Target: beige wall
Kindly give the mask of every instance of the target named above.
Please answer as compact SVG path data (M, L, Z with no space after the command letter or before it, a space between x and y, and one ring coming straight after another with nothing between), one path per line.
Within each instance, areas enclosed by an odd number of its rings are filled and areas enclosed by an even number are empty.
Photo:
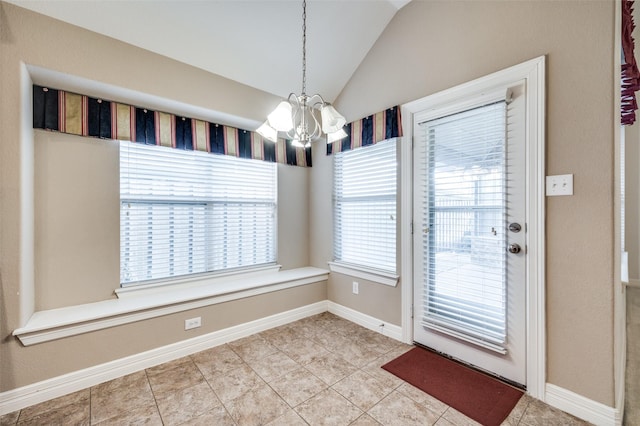
M628 258L629 278L632 280L640 280L640 224L638 219L640 216L640 123L636 122L634 125L625 127L625 145L626 149L625 156L625 214L626 218L625 229L625 248L628 253Z
M31 130L31 77L25 65L40 67L73 76L70 82L85 79L129 90L120 92L112 100L132 102L136 99L123 98L133 92L169 101L177 108L168 112L180 113L182 105L193 107L201 114L198 118L213 120L219 112L258 122L274 107L279 98L143 50L31 12L0 1L0 91L2 98L0 109L0 378L0 392L217 330L327 299L325 282L290 289L72 337L24 348L10 333L23 325L34 311L112 298L119 281L118 150L113 142ZM279 221L278 237L279 261L286 270L309 265L307 168L278 165ZM183 319L202 315L203 327L188 333L183 330Z
M35 307L36 311L104 300L114 297L113 291L119 286L119 186L118 143L110 140L91 139L52 132L35 130L34 208L35 216Z
M546 228L547 381L609 406L614 406L613 348L614 230L613 226L614 126L619 118L613 116L613 85L614 1L573 2L506 1L413 1L399 11L369 53L334 104L350 120L399 104L417 99L542 55L547 55L547 132L546 161L547 175L574 173L574 196L546 198ZM329 217L317 214L311 219L312 264L319 267L331 257L329 237L324 231L332 226ZM327 179L330 159L314 156L311 185L314 190L311 201L312 211L330 201L330 194L324 189L316 191ZM328 293L340 298L336 302L353 307L363 307L342 289L343 280L330 279ZM362 308L366 314L377 315L387 300L378 300ZM401 310L399 302L393 308Z

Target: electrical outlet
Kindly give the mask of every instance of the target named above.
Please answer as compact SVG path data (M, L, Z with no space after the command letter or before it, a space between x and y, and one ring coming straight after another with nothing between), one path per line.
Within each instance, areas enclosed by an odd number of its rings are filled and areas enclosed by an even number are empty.
M568 174L564 175L546 176L546 196L554 196L573 195L573 174Z
M353 281L352 286L352 290L353 294L359 294L359 283L355 281Z
M185 320L185 330L188 330L196 328L201 327L201 317L196 317L189 319Z

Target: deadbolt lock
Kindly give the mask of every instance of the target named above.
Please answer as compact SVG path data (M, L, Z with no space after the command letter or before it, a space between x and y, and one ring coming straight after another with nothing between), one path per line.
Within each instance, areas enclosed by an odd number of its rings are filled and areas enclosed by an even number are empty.
M510 223L508 227L511 232L517 233L521 231L521 225L518 223Z

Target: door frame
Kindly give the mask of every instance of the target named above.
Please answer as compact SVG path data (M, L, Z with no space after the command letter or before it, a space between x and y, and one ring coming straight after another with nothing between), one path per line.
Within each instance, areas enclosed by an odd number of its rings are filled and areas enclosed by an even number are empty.
M534 398L544 400L546 377L545 289L545 101L545 57L541 56L531 60L454 87L402 105L403 141L400 145L400 227L402 322L402 338L405 343L413 342L413 170L413 128L414 114L459 99L464 96L475 96L515 81L524 80L526 101L525 122L525 150L527 169L525 174L526 202L525 211L527 227L526 244L528 259L525 275L526 295L526 371L527 393Z

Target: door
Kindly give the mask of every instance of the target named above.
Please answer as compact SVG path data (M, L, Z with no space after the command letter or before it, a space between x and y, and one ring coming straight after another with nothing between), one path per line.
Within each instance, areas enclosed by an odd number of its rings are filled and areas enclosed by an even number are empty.
M524 87L522 82L498 90L493 95L430 109L414 115L414 339L416 343L426 346L512 382L526 387L526 282L525 163Z

